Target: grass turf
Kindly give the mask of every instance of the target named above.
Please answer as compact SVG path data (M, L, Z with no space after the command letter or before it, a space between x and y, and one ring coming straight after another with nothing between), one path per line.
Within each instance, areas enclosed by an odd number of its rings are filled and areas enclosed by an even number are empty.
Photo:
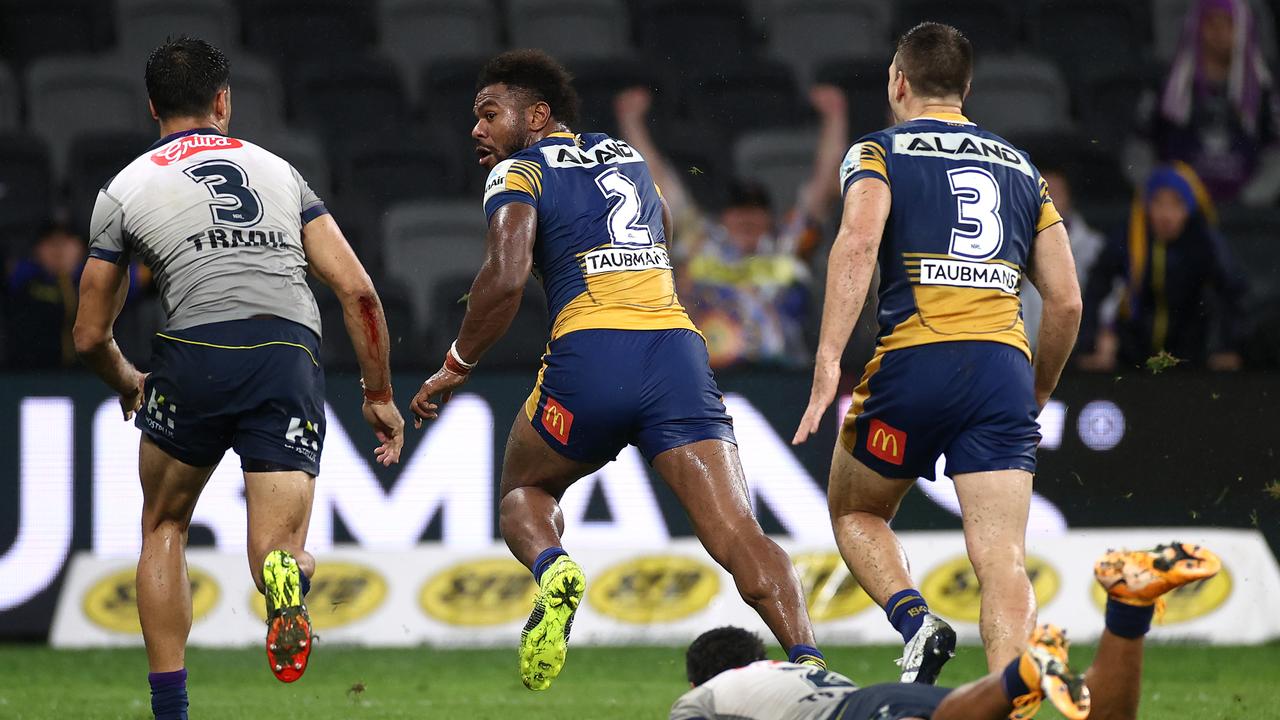
M548 692L532 693L522 687L517 676L514 650L441 651L429 649L379 650L318 646L305 678L288 687L272 679L262 650L191 650L188 655L192 718L302 717L308 720L386 718L559 719L665 718L671 703L684 689L682 654L678 648L572 648L564 674ZM88 720L139 720L150 718L145 655L141 649L58 651L32 646L0 646L0 717L18 720L77 718ZM1152 645L1147 649L1141 718L1194 718L1198 720L1280 720L1280 644L1242 648ZM864 684L895 680L897 647L828 648L831 667ZM940 684L955 686L985 671L984 659L977 648L963 648L944 672ZM1073 648L1073 664L1083 668L1093 654L1092 647ZM1048 708L1038 717L1057 718Z

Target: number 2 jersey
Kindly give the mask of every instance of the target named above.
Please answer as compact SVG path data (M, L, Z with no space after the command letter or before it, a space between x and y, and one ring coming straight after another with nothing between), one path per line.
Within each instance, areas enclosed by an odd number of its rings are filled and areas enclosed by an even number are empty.
M879 250L879 352L947 341L994 341L1015 347L1031 357L1021 316L1020 285L1036 234L1061 220L1044 181L1024 154L996 135L979 128L959 114L942 114L918 118L866 136L852 146L841 167L841 183L846 194L857 181L872 177L889 185L893 202Z
M661 198L643 158L627 144L603 134L557 132L494 166L485 185L484 208L488 221L501 207L516 201L536 207L539 225L534 250L534 269L546 292L551 316L551 340L582 329L647 330L696 329L677 299L662 219Z
M91 221L90 256L115 263L125 262L133 255L153 271L168 320L166 330L175 331L208 324L270 315L292 321L321 334L319 312L306 280L307 262L301 241L301 227L328 210L290 163L251 143L224 135L209 127L163 137L115 176L100 190Z

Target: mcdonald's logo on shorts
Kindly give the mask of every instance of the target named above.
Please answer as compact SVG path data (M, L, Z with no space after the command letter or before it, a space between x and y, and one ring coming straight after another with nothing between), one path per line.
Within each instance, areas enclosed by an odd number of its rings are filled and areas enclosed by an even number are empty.
M890 426L877 419L871 419L867 435L867 450L876 457L886 462L896 465L903 465L905 455L906 433Z
M567 445L574 417L572 413L548 395L542 415L543 428L562 444Z

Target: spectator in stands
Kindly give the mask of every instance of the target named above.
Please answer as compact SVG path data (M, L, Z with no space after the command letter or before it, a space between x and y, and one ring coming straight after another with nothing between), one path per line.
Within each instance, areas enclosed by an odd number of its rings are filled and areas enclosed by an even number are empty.
M1259 44L1256 24L1247 0L1198 0L1189 8L1181 40L1161 91L1150 93L1140 105L1139 132L1130 145L1126 164L1133 169L1131 178L1137 186L1157 162L1183 161L1195 168L1217 203L1240 201L1252 205L1272 205L1280 194L1280 149L1278 145L1276 91Z
M38 236L29 256L16 261L7 278L5 326L7 340L6 367L16 370L50 370L74 366L78 363L70 335L76 312L79 278L87 253L85 242L65 226L56 224L44 229Z
M685 187L682 175L661 153L646 124L652 98L648 88L631 88L616 96L615 111L622 138L643 155L670 208L676 225L670 247L680 266L676 274L683 304L706 336L713 368L743 365L799 366L809 361L804 329L811 309L812 273L810 262L821 236L821 229L839 195L837 171L848 143L847 110L843 91L826 85L813 88L809 99L822 118L813 173L798 193L797 205L779 217L767 192L759 183L737 180L731 182L729 202L714 217L697 205Z
M1066 169L1043 163L1039 169L1049 188L1050 193L1067 229L1080 287L1087 287L1090 271L1096 263L1106 244L1106 238L1101 232L1088 224L1083 215L1074 205L1071 184ZM1028 339L1034 344L1037 338L1042 307L1042 301L1034 286L1027 282L1022 282L1021 293L1024 322Z
M1079 343L1081 368L1102 372L1141 365L1164 350L1187 365L1233 371L1241 367L1238 343L1245 285L1226 246L1216 230L1216 213L1206 190L1189 166L1180 163L1161 167L1152 173L1134 204L1127 238L1107 244L1091 274L1084 295L1084 314ZM1099 327L1099 311L1116 278L1125 284L1113 327Z

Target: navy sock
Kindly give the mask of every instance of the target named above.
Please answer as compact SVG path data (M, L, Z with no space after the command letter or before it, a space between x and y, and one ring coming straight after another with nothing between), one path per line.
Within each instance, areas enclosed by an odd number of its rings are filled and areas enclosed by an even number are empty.
M1111 633L1122 638L1131 639L1137 639L1144 636L1149 632L1155 609L1154 605L1146 606L1137 606L1124 603L1108 597L1105 614L1105 626Z
M306 573L300 571L300 586L301 594L304 598L309 593L311 586L311 581L309 577Z
M908 588L892 595L886 604L885 611L890 622L897 631L902 635L904 643L909 641L919 629L928 611L928 606L919 591L913 588Z
M532 570L536 582L540 583L542 575L558 557L568 555L561 547L556 546L544 550L536 557Z
M1008 664L1002 674L1002 686L1008 700L1012 704L1016 698L1028 694L1031 690L1022 677L1019 671L1021 660L1021 656Z
M156 720L188 720L188 699L186 686L187 672L185 668L177 671L161 673L149 673L148 678L151 689L151 702L153 714Z
M826 667L825 658L821 651L815 647L802 644L798 644L789 649L788 656L788 661L792 663L797 663L808 662L812 664L816 661L820 662L822 667Z

